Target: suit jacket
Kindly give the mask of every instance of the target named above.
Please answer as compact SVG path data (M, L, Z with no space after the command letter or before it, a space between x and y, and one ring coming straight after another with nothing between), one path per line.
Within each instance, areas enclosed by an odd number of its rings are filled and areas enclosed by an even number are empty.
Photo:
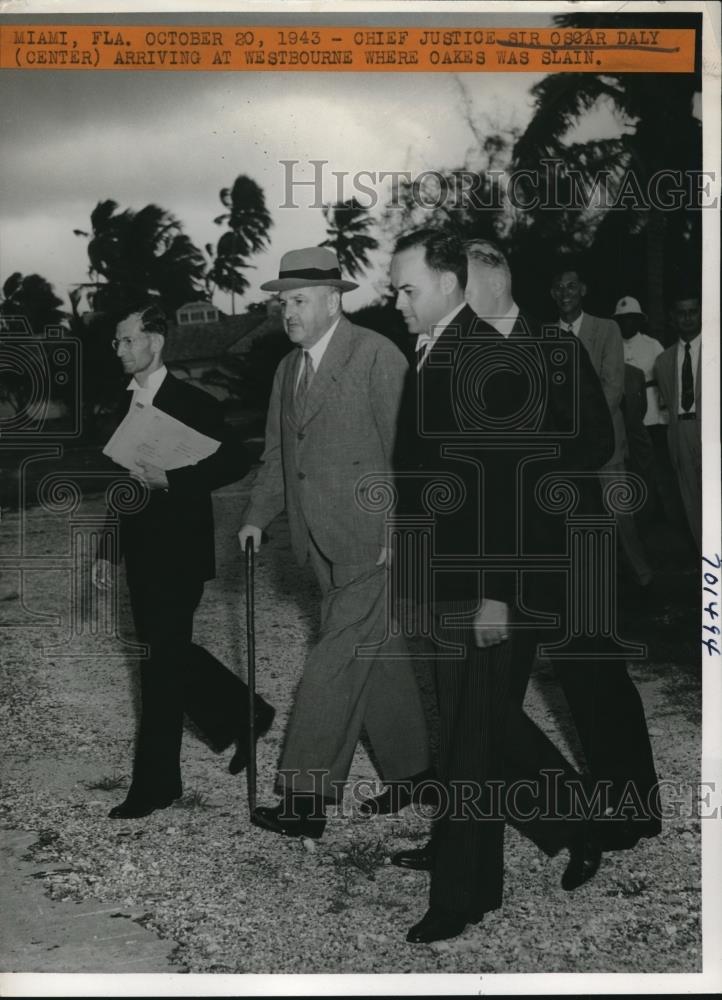
M402 404L396 466L409 477L398 511L410 514L423 512L423 486L440 471L458 475L464 486L465 501L454 509L435 514L435 553L444 556L486 554L558 553L563 545L566 530L563 517L541 512L534 487L545 473L597 469L609 459L614 445L612 422L602 389L586 351L572 343L561 355L554 350L559 341L574 339L556 330L550 343L536 323L521 314L509 338L505 338L465 306L438 338L420 370L409 374ZM477 600L483 596L511 603L519 596L516 574L502 570L485 573L481 589L478 573L459 565L459 570L436 577L436 600ZM582 484L584 510L598 509L599 487L595 477ZM543 442L546 454L529 462L520 461L528 447Z
M407 364L402 354L387 337L352 324L342 316L311 383L302 413L295 402L296 385L302 353L294 350L281 361L275 375L268 412L263 463L255 481L249 503L243 515L244 522L263 528L283 510L287 511L294 553L301 564L307 559L310 536L331 563L361 564L377 556L385 541L385 511L368 511L357 499L357 488L362 502L368 490L358 481L371 472L390 479L398 410Z
M678 343L675 343L660 354L656 360L654 369L660 397L666 408L669 416L668 433L668 442L670 453L673 462L677 467L680 446L678 434L678 391L679 375L677 362L678 348ZM696 373L695 404L701 451L701 415L702 411L701 394L701 361L702 355L700 351Z
M129 570L143 572L170 582L179 577L189 580L204 581L215 575L214 523L211 496L212 491L245 475L251 466L246 450L224 423L221 405L213 396L167 373L153 400L153 405L198 431L222 443L213 455L197 463L167 472L168 490L151 490L148 502L138 511L120 514L120 551ZM98 554L109 558L110 552L107 546ZM125 411L129 408L132 397L130 392Z
M614 452L610 459L610 464L618 464L623 462L626 448L626 435L621 407L624 391L624 352L623 341L618 325L612 320L600 318L584 313L579 332L579 338L589 353L594 369L599 377L612 418L615 435L615 445Z

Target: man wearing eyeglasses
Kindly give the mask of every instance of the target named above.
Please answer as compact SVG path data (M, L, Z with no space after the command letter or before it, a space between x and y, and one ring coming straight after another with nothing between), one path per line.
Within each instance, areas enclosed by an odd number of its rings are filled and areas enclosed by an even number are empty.
M245 476L250 466L249 457L224 424L220 406L212 396L170 375L162 359L167 333L166 319L156 304L132 313L119 323L113 347L130 381L128 406L151 405L219 443L216 452L198 462L168 471L140 462L137 473L146 490L146 501L131 511L119 512L118 553L112 553L106 542L93 567L93 581L98 590L108 590L114 578L114 558L124 558L133 616L139 640L149 646L149 655L140 665L141 715L131 784L126 800L110 811L110 818L139 818L168 806L182 795L180 756L184 712L217 752L237 741L238 747L229 768L235 774L245 766L246 721L248 712L248 690L245 684L206 650L192 642L194 612L200 603L205 582L215 575L214 526L211 491ZM261 736L270 726L275 711L259 696L256 701L256 732Z

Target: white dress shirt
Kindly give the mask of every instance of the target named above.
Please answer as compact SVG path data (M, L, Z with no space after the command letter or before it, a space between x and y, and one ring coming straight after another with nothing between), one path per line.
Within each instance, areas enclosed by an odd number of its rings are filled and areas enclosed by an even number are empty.
M302 349L310 355L313 366L314 374L318 371L321 361L333 334L337 327L341 317L339 316L329 329L312 347ZM299 369L295 384L295 388L297 388L302 376L304 370L305 358L303 363L299 364Z
M574 336L578 337L584 316L584 311L582 311L574 321L570 323L560 318L557 323L561 329L572 332Z
M134 376L126 388L134 393L131 401L131 406L137 403L144 405L151 405L167 373L166 365L162 365L149 375L145 386L141 386Z
M416 370L419 371L423 364L429 352L445 329L450 325L452 321L464 307L466 303L462 302L437 323L433 325L428 333L419 335L417 339L416 349L419 356Z
M650 426L668 423L668 414L660 410L658 391L654 374L654 364L656 359L664 350L659 341L638 331L634 336L623 341L625 363L632 365L642 370L645 376L647 400L647 411L643 421L645 426Z
M699 334L689 342L694 390L694 399L691 407L688 411L684 411L681 404L682 384L682 367L684 362L686 342L681 339L678 341L677 364L677 414L696 413L696 398L697 392L698 370L701 347L701 334Z

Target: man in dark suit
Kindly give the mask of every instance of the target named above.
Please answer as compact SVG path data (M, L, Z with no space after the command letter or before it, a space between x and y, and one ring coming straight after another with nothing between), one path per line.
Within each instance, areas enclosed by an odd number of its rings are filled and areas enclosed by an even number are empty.
M217 751L224 749L237 739L239 746L229 768L235 774L244 767L248 692L246 685L209 653L192 642L193 616L203 594L204 582L215 575L214 528L211 491L243 477L251 465L243 447L231 438L217 401L208 394L170 375L161 358L167 333L166 318L155 304L134 312L119 323L114 347L126 373L131 376L128 406L151 405L221 444L214 453L198 462L168 471L140 462L135 471L145 490L145 502L119 515L118 545L115 551L106 532L93 569L93 581L99 589L108 589L114 577L112 562L124 557L134 623L140 641L149 646L149 657L140 663L141 712L131 786L125 801L111 810L110 818L139 818L166 807L182 795L180 756L184 711ZM257 695L256 714L258 735L268 730L275 710Z
M558 534L566 529L539 515L536 489L545 474L581 470L596 488L595 471L613 452L613 430L602 390L586 353L562 333L545 351L537 330L520 313L511 296L509 268L502 254L490 244L476 244L469 248L470 281L467 285L466 262L452 237L424 230L398 241L392 264L392 282L407 323L422 344L416 384L409 385L398 465L405 472L453 473L464 483L465 503L436 519L436 554L456 556L456 567L435 579L436 642L457 643L465 653L456 660L438 660L437 677L441 723L441 772L449 791L482 789L477 812L461 809L454 795L428 846L398 853L392 860L401 867L432 870L430 909L409 932L408 941L425 942L454 936L501 904L503 880L503 833L505 817L514 822L550 856L567 846L571 855L561 883L567 890L579 887L596 873L602 849L573 809L572 789L581 787L580 778L521 708L538 636L534 612L560 613L564 592L551 600L553 573L504 571L504 556L558 556L563 547ZM583 743L596 753L592 766L599 763L592 695L573 673L565 687ZM522 807L516 800L494 809L493 790L500 785L530 791ZM623 704L630 692L623 683L614 689L622 698L617 721L622 731L640 706ZM477 553L496 563L481 576L467 558ZM607 732L603 749L608 753L617 733ZM551 796L545 776L559 775ZM456 619L443 624L450 611Z

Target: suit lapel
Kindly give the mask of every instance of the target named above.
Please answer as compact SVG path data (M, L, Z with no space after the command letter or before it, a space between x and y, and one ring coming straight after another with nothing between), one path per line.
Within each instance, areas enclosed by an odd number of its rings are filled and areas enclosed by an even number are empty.
M314 376L306 396L303 414L299 416L299 423L304 426L311 421L322 407L327 399L333 384L348 361L353 345L352 325L343 315L323 355L320 365Z

